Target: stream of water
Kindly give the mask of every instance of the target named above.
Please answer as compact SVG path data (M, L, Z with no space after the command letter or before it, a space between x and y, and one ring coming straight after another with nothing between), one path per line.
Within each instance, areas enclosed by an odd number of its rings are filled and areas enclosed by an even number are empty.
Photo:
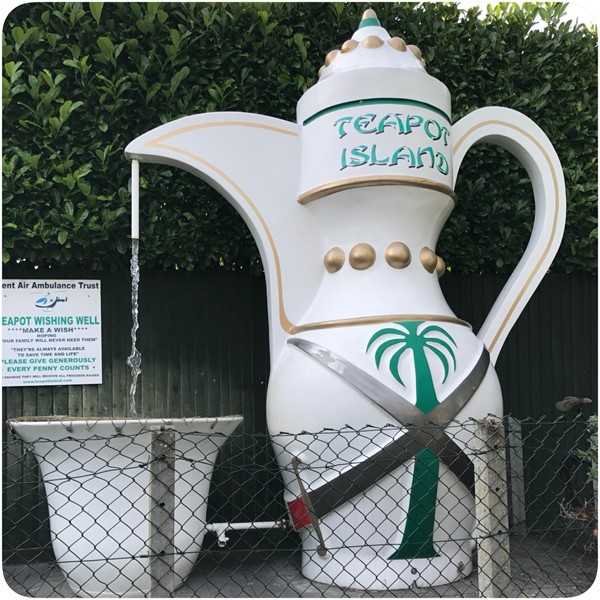
M131 353L126 362L130 368L132 380L129 393L130 415L136 417L138 416L135 398L138 377L141 373L141 354L136 346L137 340L137 332L139 327L138 316L138 300L140 275L139 264L139 240L135 239L132 242L132 251L130 269L132 284L132 294L131 298L132 314L131 345Z

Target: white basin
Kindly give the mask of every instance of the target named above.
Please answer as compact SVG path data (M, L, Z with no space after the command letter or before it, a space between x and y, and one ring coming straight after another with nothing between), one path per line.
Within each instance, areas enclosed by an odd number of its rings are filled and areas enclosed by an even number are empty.
M175 430L174 535L174 554L173 575L168 578L167 591L172 591L181 585L194 565L206 531L207 500L212 473L219 449L244 418L240 415L214 418L163 419L120 419L53 417L23 417L7 421L13 432L25 442L31 444L42 474L49 507L51 540L56 559L74 593L82 597L146 597L157 583L151 579L149 548L151 526L150 509L154 505L149 490L152 476L150 467L153 431L160 431L161 426Z

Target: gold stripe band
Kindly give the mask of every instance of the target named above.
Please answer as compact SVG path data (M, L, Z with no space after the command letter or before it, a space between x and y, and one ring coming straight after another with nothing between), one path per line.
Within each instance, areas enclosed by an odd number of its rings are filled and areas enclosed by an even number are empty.
M467 322L458 318L444 315L420 314L393 314L389 315L382 315L325 321L315 322L302 325L292 325L289 333L294 334L313 330L357 326L372 324L388 323L398 321L422 321L447 322L467 327L472 330L472 326Z
M371 186L384 186L395 185L419 187L440 192L449 196L456 205L457 201L457 196L450 186L427 179L408 176L390 175L385 176L373 175L346 179L325 184L311 189L299 195L298 202L303 205L315 200L319 199L337 192L355 188Z
M151 140L147 145L154 145L159 144L175 136L199 130L220 127L241 127L252 128L270 131L280 134L287 135L294 137L299 137L299 133L294 131L287 130L279 127L271 126L259 123L255 123L247 121L233 121L221 121L202 123L181 127L176 130L169 132Z

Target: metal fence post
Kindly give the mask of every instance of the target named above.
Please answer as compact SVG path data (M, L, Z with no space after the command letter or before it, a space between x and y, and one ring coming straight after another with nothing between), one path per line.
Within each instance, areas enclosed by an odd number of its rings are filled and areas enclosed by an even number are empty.
M508 511L507 472L504 425L499 421L490 419L477 422L475 441L477 451L474 458L475 480L475 506L477 529L478 586L481 597L509 597L511 584Z
M149 557L150 591L149 597L167 597L172 594L174 586L174 537L175 527L174 520L175 498L175 430L162 427L152 431L150 478L150 540Z
M522 537L526 532L526 514L525 491L524 466L522 432L520 421L510 416L505 419L507 430L507 452L509 483L509 496L510 500L509 505L510 510L509 517L509 522L512 533Z

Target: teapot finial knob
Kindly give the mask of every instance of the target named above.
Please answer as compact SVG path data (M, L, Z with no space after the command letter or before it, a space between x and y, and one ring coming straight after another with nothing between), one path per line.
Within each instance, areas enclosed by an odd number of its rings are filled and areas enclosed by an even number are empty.
M381 24L377 17L376 13L373 9L369 8L363 13L361 21L359 25L359 29L364 27L371 26L381 26Z

